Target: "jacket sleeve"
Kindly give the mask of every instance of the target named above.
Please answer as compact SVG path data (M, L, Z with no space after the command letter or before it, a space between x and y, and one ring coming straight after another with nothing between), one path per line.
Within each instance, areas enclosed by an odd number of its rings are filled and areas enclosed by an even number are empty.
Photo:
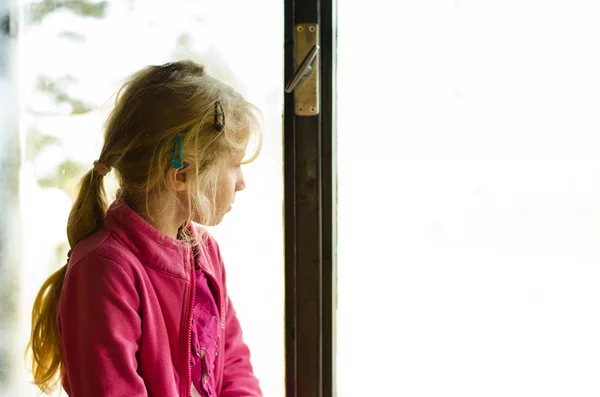
M225 328L225 351L223 379L223 384L220 397L262 397L262 393L260 389L258 379L254 376L250 358L250 353L249 349L243 340L242 330L230 298L227 298L228 307Z
M67 273L61 294L57 318L61 337L61 348L64 367L63 381L65 389L70 397L114 397L119 396L144 397L148 395L142 378L138 375L136 354L141 334L140 300L131 275L127 273L120 264L103 256L95 255L84 258Z

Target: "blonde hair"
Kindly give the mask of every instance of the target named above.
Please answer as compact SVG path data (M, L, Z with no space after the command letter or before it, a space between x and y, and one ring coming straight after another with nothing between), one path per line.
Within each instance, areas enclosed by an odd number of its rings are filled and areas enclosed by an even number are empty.
M191 170L191 189L188 189L188 220L201 218L203 224L210 225L218 221L215 203L219 178L226 154L242 150L253 137L257 137L255 151L245 163L254 160L260 151L262 142L257 109L232 88L206 74L204 67L190 61L180 61L159 66L149 66L132 75L118 92L114 108L106 122L104 143L98 162L114 169L120 186L118 196L138 211L145 211L149 216L149 200L152 195L171 192L167 179L177 134L181 135L183 160ZM67 264L49 277L40 289L33 307L31 338L26 351L32 354L31 367L35 384L45 393L51 393L59 381L59 374L63 370L57 321L57 308L66 272ZM101 174L92 169L81 180L78 194L68 219L67 233L70 246L74 247L81 241L101 228L108 205ZM217 116L225 128L216 125Z

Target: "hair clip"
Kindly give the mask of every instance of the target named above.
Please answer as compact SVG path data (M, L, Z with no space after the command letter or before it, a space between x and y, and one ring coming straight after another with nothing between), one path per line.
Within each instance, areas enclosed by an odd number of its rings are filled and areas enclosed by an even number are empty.
M215 101L214 106L214 125L218 132L222 132L225 126L225 115L223 107L220 101ZM221 120L219 120L219 115L221 118Z
M172 157L171 164L173 168L178 169L182 168L183 164L183 158L182 141L181 136L178 132L175 136L175 140L174 147L172 153ZM177 156L176 155L178 154L178 158L176 158Z

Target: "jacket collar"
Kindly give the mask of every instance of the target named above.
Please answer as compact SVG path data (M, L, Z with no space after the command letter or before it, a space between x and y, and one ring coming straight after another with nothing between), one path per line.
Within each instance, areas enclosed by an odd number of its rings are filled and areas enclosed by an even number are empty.
M104 228L120 240L139 259L142 264L185 279L190 279L192 265L191 248L189 243L169 237L150 224L122 200L118 199L112 203L107 212L104 221ZM199 242L196 228L193 224L189 229L193 239Z

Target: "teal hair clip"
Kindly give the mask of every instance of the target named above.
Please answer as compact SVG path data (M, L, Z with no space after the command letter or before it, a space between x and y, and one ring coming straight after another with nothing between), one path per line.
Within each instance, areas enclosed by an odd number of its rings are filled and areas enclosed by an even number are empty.
M178 132L175 136L175 141L172 156L171 164L173 168L178 169L182 168L183 164L183 156L182 141L181 136Z

